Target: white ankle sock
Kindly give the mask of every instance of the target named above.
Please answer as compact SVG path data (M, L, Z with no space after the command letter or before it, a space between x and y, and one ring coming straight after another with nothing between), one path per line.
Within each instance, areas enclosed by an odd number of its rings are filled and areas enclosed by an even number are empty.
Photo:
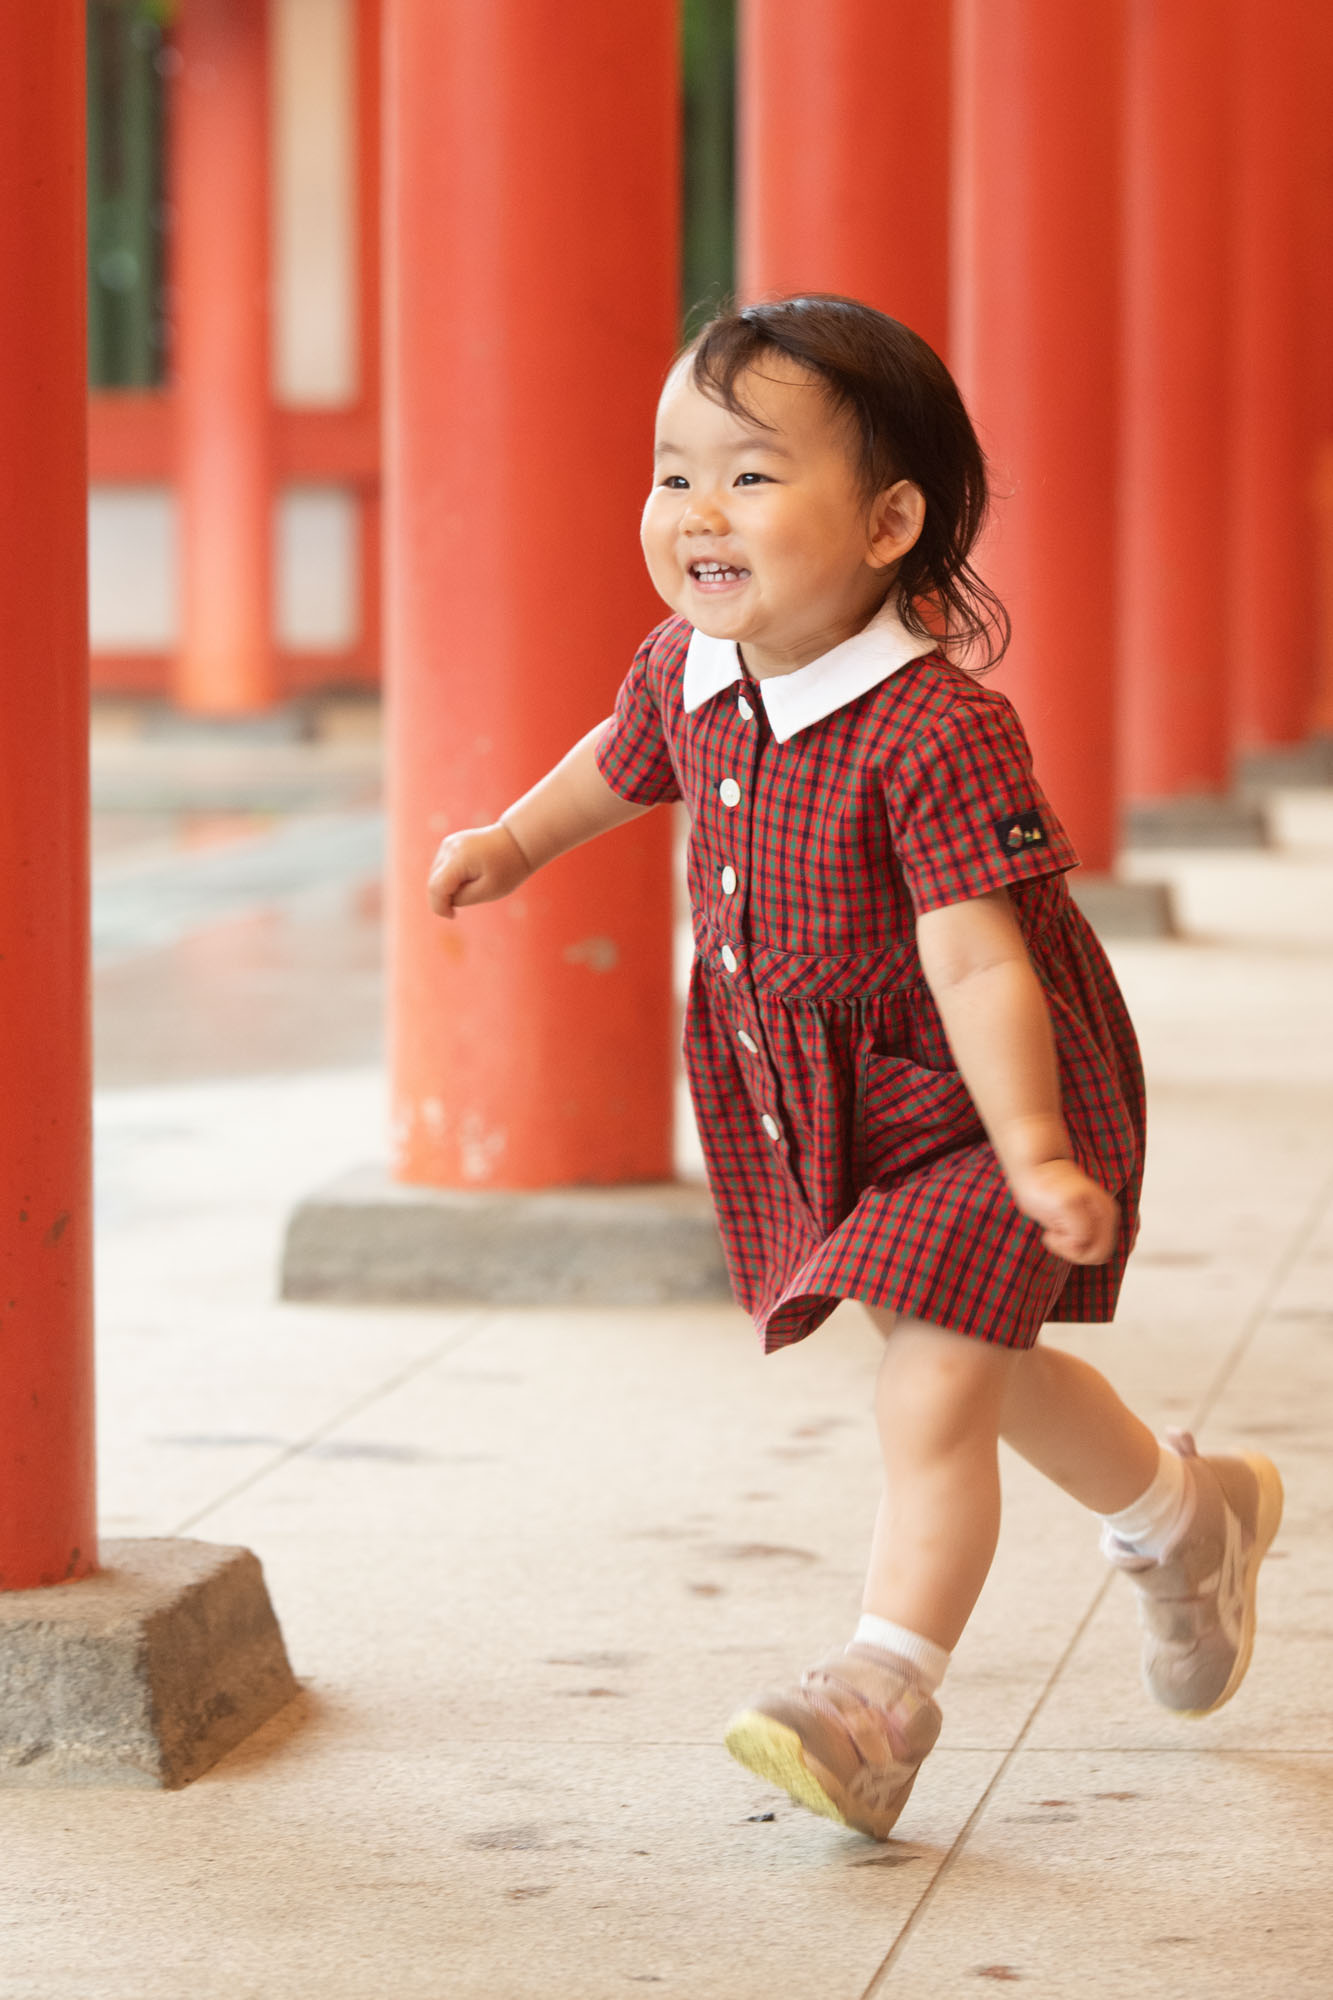
M893 1654L907 1661L913 1668L916 1680L927 1695L932 1695L942 1682L950 1660L948 1651L916 1633L873 1614L863 1613L852 1643L871 1646Z
M1146 1491L1126 1509L1103 1517L1105 1531L1118 1542L1149 1558L1160 1560L1169 1547L1186 1499L1186 1476L1183 1460L1175 1451L1163 1446L1156 1476Z

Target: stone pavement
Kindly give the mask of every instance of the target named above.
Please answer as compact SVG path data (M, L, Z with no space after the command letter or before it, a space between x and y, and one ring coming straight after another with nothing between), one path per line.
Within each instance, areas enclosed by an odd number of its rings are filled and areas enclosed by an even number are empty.
M102 1521L107 1535L191 1534L250 1545L262 1558L303 1691L301 1703L181 1794L0 1791L0 2000L604 2000L639 1988L688 2000L946 2000L1017 1982L1036 1999L1333 1995L1333 1498L1326 1443L1333 1374L1333 796L1289 795L1276 817L1288 846L1267 855L1152 855L1177 885L1192 937L1116 949L1152 1076L1153 1149L1144 1228L1117 1326L1055 1336L1099 1362L1154 1422L1197 1423L1213 1445L1253 1439L1282 1463L1288 1518L1266 1575L1256 1663L1235 1703L1203 1725L1157 1712L1140 1692L1131 1591L1104 1573L1090 1521L1017 1462L1005 1463L1007 1519L997 1566L944 1688L945 1730L892 1844L881 1848L791 1808L727 1760L718 1733L733 1705L850 1631L877 1483L869 1404L877 1343L851 1308L801 1347L766 1361L732 1309L379 1311L276 1304L273 1275L286 1211L313 1183L380 1150L372 860L348 832L325 881L300 876L320 833L275 820L274 900L258 899L256 853L200 869L197 921L157 937L132 879L190 841L244 841L245 828L160 823L103 832L101 881L122 940L99 973Z

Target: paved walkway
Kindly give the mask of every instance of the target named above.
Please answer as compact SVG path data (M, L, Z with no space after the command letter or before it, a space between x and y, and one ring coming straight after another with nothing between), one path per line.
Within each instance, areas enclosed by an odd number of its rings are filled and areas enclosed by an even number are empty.
M1104 1574L1089 1521L1016 1462L1006 1463L1007 1522L996 1569L944 1688L945 1731L892 1844L882 1848L795 1811L728 1761L718 1731L736 1702L851 1630L877 1478L868 1414L876 1342L850 1308L802 1347L764 1362L736 1311L357 1311L277 1305L273 1275L283 1219L297 1194L380 1149L371 905L349 835L343 887L316 908L300 900L301 827L277 841L283 897L123 953L99 975L102 1504L107 1535L191 1534L248 1544L262 1556L305 1696L298 1706L185 1793L0 1793L0 1996L7 2000L601 2000L643 1989L688 2000L947 2000L1014 1982L1038 2000L1333 1994L1333 1541L1327 1443L1333 1352L1333 797L1294 798L1279 820L1290 846L1268 856L1152 857L1177 880L1195 938L1116 951L1153 1077L1153 1150L1145 1226L1117 1326L1058 1336L1105 1367L1155 1422L1200 1423L1210 1443L1256 1439L1282 1462L1289 1516L1267 1574L1256 1664L1237 1701L1206 1725L1173 1721L1139 1693L1131 1592ZM214 989L210 1036L162 1022ZM255 974L254 926L268 926L268 974ZM123 886L135 849L108 837Z

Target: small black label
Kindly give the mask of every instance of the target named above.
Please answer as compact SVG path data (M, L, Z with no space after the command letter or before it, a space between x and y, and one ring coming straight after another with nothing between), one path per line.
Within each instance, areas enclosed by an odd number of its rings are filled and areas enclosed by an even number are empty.
M1045 845L1048 839L1039 814L1034 810L1007 816L995 822L996 830L1001 847L1006 853L1015 854L1031 848Z

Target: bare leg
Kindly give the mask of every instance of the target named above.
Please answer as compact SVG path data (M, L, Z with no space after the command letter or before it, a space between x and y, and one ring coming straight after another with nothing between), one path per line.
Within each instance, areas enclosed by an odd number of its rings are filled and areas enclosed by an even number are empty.
M1008 1382L1022 1356L919 1321L897 1320L890 1312L867 1308L886 1343L876 1389L876 1416L886 1476L873 1541L862 1607L951 1651L961 1634L991 1565L998 1535L1000 1506L997 1442Z
M1006 1385L999 1432L1015 1451L1081 1503L1101 1515L1130 1507L1151 1485L1160 1463L1160 1447L1152 1432L1128 1409L1105 1378L1083 1360L1061 1351L1038 1346L1017 1355Z

